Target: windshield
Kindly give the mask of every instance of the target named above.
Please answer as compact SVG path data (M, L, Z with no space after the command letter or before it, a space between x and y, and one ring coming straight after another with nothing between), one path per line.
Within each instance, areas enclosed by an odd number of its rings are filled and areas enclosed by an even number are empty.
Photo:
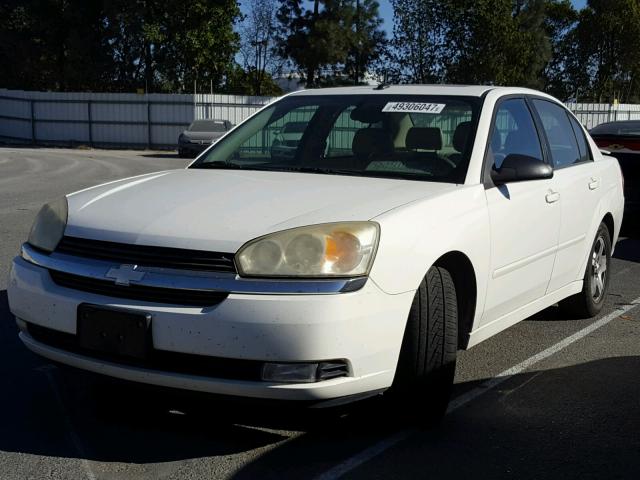
M466 175L473 140L480 99L454 96L398 95L309 95L287 97L270 105L224 138L193 164L190 168L217 168L285 171L399 178L456 183L462 183Z
M223 121L205 120L197 120L192 123L188 129L189 131L198 132L222 132L226 131L225 125Z
M604 135L627 136L640 136L640 121L625 121L623 122L612 122L599 125L590 130L590 135Z

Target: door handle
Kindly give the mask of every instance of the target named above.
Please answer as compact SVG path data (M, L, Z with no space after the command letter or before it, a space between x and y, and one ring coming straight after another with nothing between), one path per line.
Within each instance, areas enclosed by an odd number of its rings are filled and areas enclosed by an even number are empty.
M546 194L545 198L547 203L553 203L557 202L560 198L560 194L557 192L551 190Z
M591 177L591 180L589 184L588 185L590 190L594 190L598 188L599 186L599 180L595 177Z

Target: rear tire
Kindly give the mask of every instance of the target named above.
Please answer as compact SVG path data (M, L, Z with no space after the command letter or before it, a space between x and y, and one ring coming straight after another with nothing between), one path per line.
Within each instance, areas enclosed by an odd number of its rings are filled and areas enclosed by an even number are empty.
M601 223L596 234L596 236L589 254L587 265L583 281L583 288L581 292L566 299L560 302L559 305L562 311L574 318L587 318L596 316L601 310L608 290L609 282L609 272L611 256L611 239L608 228L605 223Z
M439 422L445 414L452 388L456 366L458 314L456 289L450 273L442 267L431 267L416 292L407 322L393 385L385 394L392 403L396 412L402 417L430 426Z

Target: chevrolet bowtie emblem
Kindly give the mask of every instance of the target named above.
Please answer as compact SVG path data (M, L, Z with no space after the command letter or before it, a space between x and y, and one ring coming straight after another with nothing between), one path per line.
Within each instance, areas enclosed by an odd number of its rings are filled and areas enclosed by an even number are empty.
M115 284L123 286L129 286L132 281L134 282L139 281L145 276L145 272L137 271L138 265L123 264L116 268L110 268L104 277L115 280Z

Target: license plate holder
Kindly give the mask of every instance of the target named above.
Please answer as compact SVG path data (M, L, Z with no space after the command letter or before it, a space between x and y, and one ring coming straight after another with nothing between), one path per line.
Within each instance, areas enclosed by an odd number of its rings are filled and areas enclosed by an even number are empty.
M142 313L87 304L79 304L77 312L77 331L78 343L81 348L118 356L130 357L140 359L146 359L152 344L151 329L151 315L147 313Z

